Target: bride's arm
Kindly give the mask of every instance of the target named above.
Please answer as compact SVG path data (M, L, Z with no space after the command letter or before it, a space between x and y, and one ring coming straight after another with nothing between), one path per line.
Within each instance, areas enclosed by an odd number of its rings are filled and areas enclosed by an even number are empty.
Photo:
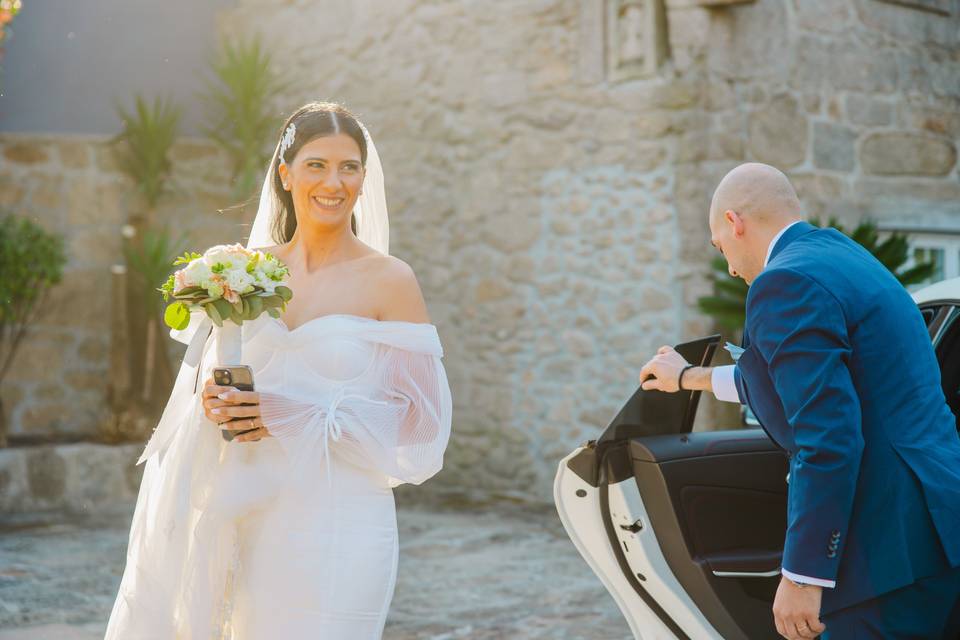
M299 402L278 394L260 393L260 419L271 434L276 437L294 461L306 456L314 457L329 446L329 451L357 466L379 471L397 483L404 482L419 484L439 471L450 432L452 405L448 383L439 357L390 347L382 350L378 358L376 387L357 388L343 387L322 403Z

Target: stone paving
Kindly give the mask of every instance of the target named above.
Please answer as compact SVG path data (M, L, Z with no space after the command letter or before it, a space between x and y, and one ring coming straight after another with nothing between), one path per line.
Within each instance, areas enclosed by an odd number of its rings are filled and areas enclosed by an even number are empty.
M565 536L555 512L548 506L501 502L463 501L407 506L398 497L401 544L399 578L384 638L391 640L491 640L496 639L609 640L630 638L628 627L613 602ZM92 640L101 638L123 567L130 511L92 517L45 515L0 519L0 640Z

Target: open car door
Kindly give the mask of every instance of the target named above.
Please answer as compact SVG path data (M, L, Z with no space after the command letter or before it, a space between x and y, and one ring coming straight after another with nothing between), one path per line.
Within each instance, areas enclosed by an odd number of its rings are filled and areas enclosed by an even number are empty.
M785 536L788 462L785 454L760 428L691 433L700 392L665 393L638 389L598 439L584 444L560 462L553 491L559 516L571 540L614 598L636 638L755 640L780 638L775 629L771 609L779 581L781 556ZM721 340L718 335L677 346L688 362L708 366Z

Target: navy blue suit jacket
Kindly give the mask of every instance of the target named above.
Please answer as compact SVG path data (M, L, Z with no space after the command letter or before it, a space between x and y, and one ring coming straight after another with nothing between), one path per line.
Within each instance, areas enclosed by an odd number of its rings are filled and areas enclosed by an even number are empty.
M822 614L865 601L960 564L960 445L956 425L941 388L939 368L924 321L912 299L890 272L862 247L838 231L800 223L788 229L774 247L768 265L749 287L744 349L734 373L741 399L748 403L767 432L790 456L787 531L782 563L786 571L836 582L836 587L823 589Z

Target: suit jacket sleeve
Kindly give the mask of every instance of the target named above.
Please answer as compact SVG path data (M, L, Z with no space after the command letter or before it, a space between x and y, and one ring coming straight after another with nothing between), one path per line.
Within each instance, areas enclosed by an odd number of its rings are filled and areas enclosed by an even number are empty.
M768 365L768 370L793 433L796 449L791 461L787 532L782 565L786 571L823 580L835 580L853 504L863 447L860 403L848 366L851 348L845 314L838 300L818 283L803 274L788 269L774 269L761 274L750 287L747 303L748 328L754 345Z

